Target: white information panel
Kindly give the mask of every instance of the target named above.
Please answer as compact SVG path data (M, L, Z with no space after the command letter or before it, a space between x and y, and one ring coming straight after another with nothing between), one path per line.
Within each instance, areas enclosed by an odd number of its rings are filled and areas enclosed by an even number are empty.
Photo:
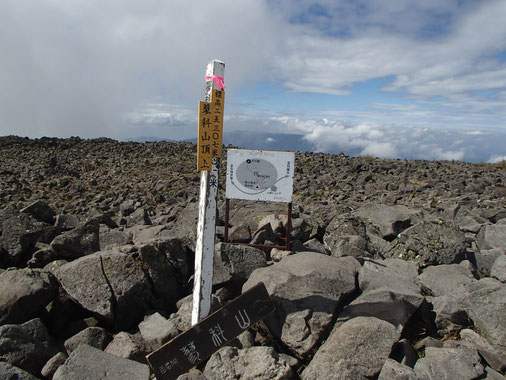
M281 202L288 203L292 201L293 187L294 166L295 156L293 152L237 149L228 149L227 156L226 193L226 197L230 199L256 200L261 201Z

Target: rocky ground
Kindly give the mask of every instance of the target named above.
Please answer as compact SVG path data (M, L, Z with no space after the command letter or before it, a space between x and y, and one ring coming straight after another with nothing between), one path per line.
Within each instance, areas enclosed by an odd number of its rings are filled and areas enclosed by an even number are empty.
M506 171L503 165L482 165L466 163L393 160L308 153L296 153L291 251L273 249L268 252L223 242L225 161L221 165L218 224L214 271L213 308L222 306L262 280L278 309L180 379L504 379L506 358ZM1 137L0 150L0 378L13 379L148 379L151 375L144 356L190 327L191 296L199 185L195 145L188 143L122 143L107 139L97 140ZM280 243L286 227L286 205L232 201L230 238L235 242Z

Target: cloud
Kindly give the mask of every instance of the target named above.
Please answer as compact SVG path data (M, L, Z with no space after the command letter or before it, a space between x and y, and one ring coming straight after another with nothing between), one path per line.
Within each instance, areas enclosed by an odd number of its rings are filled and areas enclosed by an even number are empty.
M506 155L502 156L495 155L491 157L490 158L487 162L490 163L496 163L505 162L506 160Z

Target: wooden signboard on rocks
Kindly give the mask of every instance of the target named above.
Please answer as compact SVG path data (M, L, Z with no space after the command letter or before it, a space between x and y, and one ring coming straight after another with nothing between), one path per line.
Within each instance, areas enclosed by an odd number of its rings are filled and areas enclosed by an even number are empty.
M213 313L185 332L179 335L146 357L158 380L168 380L175 379L207 358L229 341L260 320L274 311L275 307L263 283L259 283L225 306Z

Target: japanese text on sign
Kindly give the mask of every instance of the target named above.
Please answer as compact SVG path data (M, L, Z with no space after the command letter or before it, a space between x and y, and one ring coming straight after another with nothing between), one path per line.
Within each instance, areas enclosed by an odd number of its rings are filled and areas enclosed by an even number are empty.
M197 153L197 170L211 170L212 166L212 158L219 158L222 154L222 137L223 125L224 103L224 91L213 89L212 91L211 102L199 102L199 111Z

